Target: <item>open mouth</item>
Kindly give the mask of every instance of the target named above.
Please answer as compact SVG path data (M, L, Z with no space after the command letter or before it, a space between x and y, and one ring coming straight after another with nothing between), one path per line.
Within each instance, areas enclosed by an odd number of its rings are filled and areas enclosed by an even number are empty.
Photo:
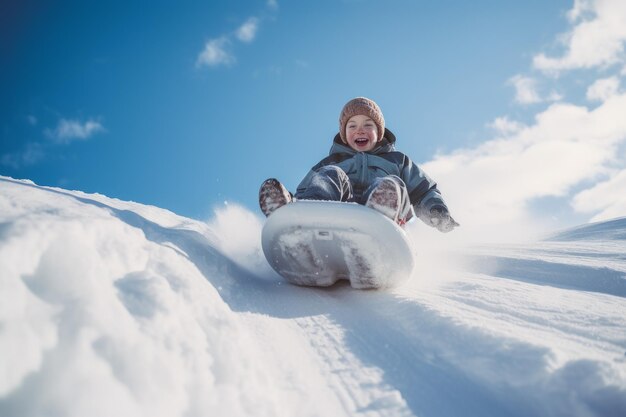
M355 144L358 146L363 146L368 144L369 140L366 138L359 138L355 139Z

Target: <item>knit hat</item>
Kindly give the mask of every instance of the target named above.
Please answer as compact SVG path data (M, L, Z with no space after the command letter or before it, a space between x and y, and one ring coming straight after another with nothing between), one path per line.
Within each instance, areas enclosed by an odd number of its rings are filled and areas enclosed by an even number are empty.
M364 97L358 97L349 101L343 108L340 114L339 123L340 131L340 135L343 142L347 143L345 131L346 130L346 126L350 118L356 115L365 115L371 118L377 126L378 132L378 139L381 140L383 138L385 130L385 121L381 110L377 104L374 101Z

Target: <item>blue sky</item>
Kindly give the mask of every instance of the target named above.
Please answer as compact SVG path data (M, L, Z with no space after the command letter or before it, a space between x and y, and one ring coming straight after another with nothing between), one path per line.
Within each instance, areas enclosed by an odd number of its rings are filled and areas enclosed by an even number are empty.
M626 203L614 198L598 203L603 188L613 191L625 185L624 128L618 121L610 132L585 131L585 136L551 134L554 124L597 126L597 119L623 108L623 93L625 33L612 20L626 15L620 1L444 1L376 0L151 2L27 1L2 6L0 73L0 174L48 185L81 190L163 207L185 216L204 218L225 201L239 203L257 212L258 185L269 176L279 177L292 190L310 167L327 154L342 105L354 96L368 96L380 104L390 129L398 135L398 147L423 166L453 203L456 216L471 224L488 210L497 213L496 225L540 216L543 227L559 227L626 213ZM554 163L533 157L522 167L513 166L531 154L543 155L546 148Z

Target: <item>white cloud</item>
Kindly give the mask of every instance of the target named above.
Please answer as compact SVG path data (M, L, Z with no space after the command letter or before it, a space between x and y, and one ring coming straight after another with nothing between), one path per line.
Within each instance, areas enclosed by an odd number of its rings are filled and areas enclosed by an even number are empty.
M98 133L107 131L98 120L90 119L85 122L81 122L77 120L60 119L55 129L45 129L43 134L52 140L46 143L34 142L28 143L21 149L13 152L0 155L0 165L10 167L17 169L38 163L44 158L46 152L51 146L66 145L76 140L86 140ZM27 116L28 123L34 126L39 122L34 116Z
M206 42L204 48L199 54L196 63L196 67L216 67L222 65L231 65L236 61L235 56L227 50L232 45L233 41L237 41L245 43L251 43L256 37L260 23L260 19L256 17L250 17L232 33L226 34L218 38L212 39Z
M546 101L553 102L561 101L563 98L562 94L558 93L560 92L553 91L547 96Z
M510 120L507 116L497 118L492 122L487 125L490 128L494 130L500 134L506 136L511 134L516 133L523 129L524 125L518 122Z
M609 77L611 78L600 79L594 82L588 89L586 95L588 100L595 101L604 101L618 93L620 82L619 78L615 77Z
M529 104L538 103L542 101L541 97L537 91L536 80L532 78L527 77L520 75L516 75L509 80L509 83L515 87L516 91L516 95L515 99L518 103L525 104Z
M553 58L542 53L534 57L533 62L535 68L550 73L557 73L564 70L580 68L602 67L624 61L624 43L626 39L626 0L576 0L573 7L568 14L570 21L575 25L572 30L561 37L565 52L561 57Z
M226 33L219 37L210 40L205 44L204 48L199 54L196 63L196 67L214 67L233 64L236 60L234 55L226 50L235 41L246 43L250 43L255 40L263 17L258 17L254 16L249 18L233 32ZM273 10L277 10L279 6L277 0L266 0L266 8Z
M624 169L614 175L608 180L598 184L591 188L577 194L573 200L573 207L578 211L588 213L597 213L590 221L599 221L613 218L626 216L626 169Z
M626 142L626 94L613 97L592 110L569 104L555 104L536 116L534 124L523 128L510 137L488 141L475 148L463 149L447 155L440 155L430 162L423 164L425 170L436 179L457 220L463 225L464 233L474 236L520 237L533 231L533 226L544 227L538 223L550 217L546 214L533 219L529 206L535 200L542 197L568 197L573 188L594 180L610 172L619 145ZM510 127L508 123L500 122L499 126ZM463 208L455 213L455 207Z
M44 157L44 153L42 145L38 143L28 143L23 150L5 154L0 157L0 165L7 166L16 169L26 166L33 165L40 161Z
M198 56L196 63L199 67L203 66L214 67L221 65L231 65L235 60L234 56L229 53L225 49L230 42L226 37L219 38L210 40L206 43L204 48Z
M61 119L55 129L46 129L44 134L53 139L58 143L63 144L67 144L75 140L85 140L98 133L105 131L105 130L101 123L95 120L91 119L83 123L79 121L75 120Z
M247 20L233 32L227 33L217 38L211 39L204 45L204 49L199 53L196 62L196 67L214 67L233 64L236 60L234 55L226 49L235 41L246 43L250 43L255 40L263 17L252 16ZM267 0L266 5L267 9L274 10L278 9L278 0Z
M594 0L575 0L573 8L567 13L568 19L572 22L576 21L584 14L593 11Z
M259 24L259 19L254 17L250 18L243 24L237 29L236 34L237 39L243 42L247 43L253 41L256 36L258 30Z

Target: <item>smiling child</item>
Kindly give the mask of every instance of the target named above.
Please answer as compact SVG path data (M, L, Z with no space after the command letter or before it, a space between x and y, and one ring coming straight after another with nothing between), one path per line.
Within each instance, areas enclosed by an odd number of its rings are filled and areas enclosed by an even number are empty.
M339 133L335 136L329 155L312 168L297 188L295 195L291 194L279 181L273 178L266 180L262 185L259 192L259 201L262 212L267 216L283 205L296 200L326 200L358 203L373 208L402 226L415 214L425 223L443 232L449 232L459 225L451 216L436 183L405 155L395 149L396 136L386 128L382 112L376 102L364 97L351 99L343 108L339 120Z

